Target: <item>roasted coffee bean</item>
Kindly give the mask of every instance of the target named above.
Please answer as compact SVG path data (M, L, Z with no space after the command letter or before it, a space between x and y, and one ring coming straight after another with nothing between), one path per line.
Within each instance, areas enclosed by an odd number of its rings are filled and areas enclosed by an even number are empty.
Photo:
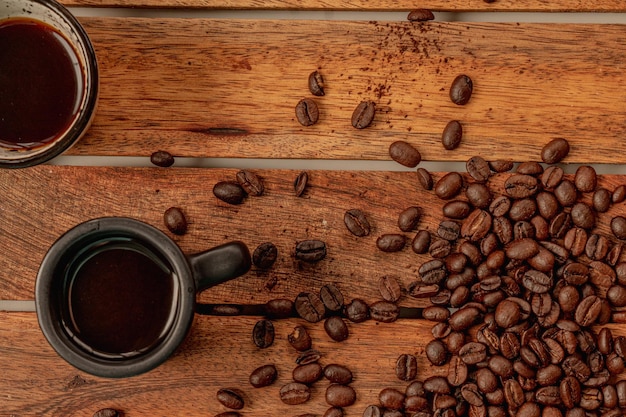
M459 351L458 355L464 363L470 365L474 365L483 361L487 358L487 347L485 344L477 342L469 342L462 347Z
M593 294L582 299L580 303L577 307L575 313L575 318L576 322L582 326L589 326L595 323L600 313L601 307L601 299Z
M460 174L455 172L451 172L446 174L441 178L437 181L434 187L435 193L439 198L444 200L448 200L454 197L459 194L463 185L463 180Z
M309 90L313 95L318 96L325 96L324 85L324 80L322 74L318 70L311 72L308 78L308 84Z
M469 174L476 182L480 183L484 183L488 180L491 175L491 173L488 162L480 156L475 156L466 161L466 169Z
M573 408L576 405L580 402L581 396L581 386L579 381L573 376L566 376L560 381L559 386L559 391L562 404L569 409Z
M398 301L401 297L402 293L402 289L398 280L397 277L390 275L385 275L379 279L378 284L378 288L381 295L383 299L390 302L394 302Z
M523 286L530 291L536 293L544 293L548 291L552 288L553 282L551 277L539 271L535 270L530 270L523 274L522 282Z
M166 151L160 150L151 154L150 159L151 163L156 166L161 167L169 167L173 165L175 161L173 155Z
M491 193L489 189L485 184L477 183L468 184L465 194L467 198L469 203L476 208L487 209L491 203L492 197Z
M617 307L622 307L626 306L626 288L620 285L612 285L608 290L606 296L611 305Z
M539 184L537 178L529 175L519 174L515 174L506 179L504 186L507 195L515 199L520 199L530 197L536 194L539 189Z
M267 269L271 268L277 259L278 253L278 249L273 243L269 242L264 242L257 246L253 252L252 257L253 264L259 268L263 269Z
M626 198L626 185L620 185L615 188L615 189L612 194L612 196L611 200L613 204L617 204L623 202Z
M541 182L544 189L550 191L557 187L563 178L564 172L562 168L558 166L548 166L544 171L541 177Z
M610 247L610 248L605 257L605 259L606 263L612 266L614 266L618 263L621 258L622 252L624 248L624 245L619 242Z
M307 98L302 98L297 104L295 108L296 119L303 126L309 126L313 125L317 123L319 119L319 110L317 104L313 99Z
M215 415L215 417L241 417L241 415L239 412L233 411L226 411Z
M388 323L397 320L399 313L399 308L396 304L385 301L378 301L373 303L370 307L370 315L372 319L379 322L383 322Z
M626 218L622 216L615 216L611 221L611 230L614 236L622 240L626 239Z
M603 400L602 397L602 392L597 388L584 388L581 394L580 407L586 410L594 410L598 409L601 405Z
M365 321L369 318L369 308L366 302L360 299L354 299L344 307L344 313L347 319L353 322L358 323Z
M355 403L356 399L356 394L355 390L351 387L347 385L335 384L330 384L326 390L325 397L327 404L338 407L347 407Z
M558 138L551 141L544 146L541 153L541 157L543 161L548 164L555 164L559 162L565 158L568 154L570 149L569 143L566 139L562 138Z
M244 199L246 194L243 188L237 182L225 181L220 181L215 184L213 188L213 194L219 199L229 204L236 205L242 203Z
M504 332L501 337L499 341L499 348L502 355L509 359L513 359L517 357L519 353L521 347L519 339L514 333L510 332Z
M325 367L323 372L324 376L328 380L333 383L346 385L350 383L353 377L352 373L349 369L344 366L336 364L330 364Z
M346 227L352 234L356 236L361 237L369 235L371 231L371 227L367 218L367 217L363 211L359 209L352 209L345 212L344 217L344 223Z
M321 358L321 353L318 351L314 349L311 349L304 351L299 354L295 361L297 365L304 365L316 362L320 360Z
M569 356L562 362L562 369L566 375L575 377L579 382L583 383L589 378L591 374L591 370L589 368L582 360L575 356Z
M383 413L383 411L379 406L375 405L370 405L368 406L367 406L363 413L363 417L382 417Z
M347 339L349 335L349 329L347 325L341 317L335 316L331 316L326 319L324 323L324 328L329 337L335 341L339 342L343 341Z
M434 260L428 261L421 265L418 271L422 281L425 284L436 284L440 282L447 276L447 272L445 266L445 264L442 260L436 259Z
M474 242L478 241L485 237L490 231L492 224L492 217L488 212L480 209L474 209L461 225L461 233L462 237L467 238L471 241Z
M526 198L524 199L520 199L513 202L509 211L509 218L515 222L519 221L523 221L531 219L534 215L537 209L537 204L535 200L530 198Z
M498 304L495 311L495 319L497 324L502 328L507 329L513 326L518 323L521 317L521 310L520 306L516 302L505 299Z
M460 391L461 395L470 405L477 406L481 406L484 404L484 400L479 390L477 385L473 383L467 383L462 386Z
M408 20L411 21L423 22L424 21L432 20L434 19L434 15L430 10L424 9L417 9L410 11L407 17Z
M513 375L513 365L511 361L503 356L499 355L492 355L488 360L488 365L489 369L502 378L506 379Z
M517 239L506 245L505 252L509 259L520 260L526 260L536 255L539 251L539 244L535 240L528 238L520 238L522 239Z
M260 348L266 348L272 345L274 340L275 334L274 326L270 320L258 320L253 329L252 338L255 345Z
M523 162L519 164L516 170L517 174L522 174L529 175L537 177L541 176L543 173L543 168L541 164L535 161L526 161L528 162Z
M554 190L554 194L560 204L565 207L569 207L575 204L578 197L576 188L573 182L567 179L562 181Z
M417 360L415 356L410 354L402 354L397 358L395 370L397 378L403 381L410 381L416 378L417 374Z
M425 285L420 281L418 280L409 284L408 295L414 298L426 298L433 297L438 295L440 291L440 288L437 284Z
M536 197L536 203L538 211L541 216L547 220L551 220L559 213L560 207L558 201L555 196L551 193L543 191L538 193Z
M607 385L601 388L603 400L603 408L614 408L618 407L618 403L617 392L615 386L611 385Z
M455 104L460 105L464 105L468 103L471 97L473 89L473 83L471 78L467 75L461 74L456 77L452 82L449 92L450 100Z
M389 154L392 159L396 162L404 166L412 168L416 167L421 161L421 155L418 149L417 149L411 144L405 141L400 140L392 143L389 147Z
M480 317L481 313L479 309L475 307L465 307L458 310L450 316L448 321L450 326L452 330L456 331L460 331L465 330L475 323Z
M536 377L538 385L544 386L553 385L560 381L562 375L562 371L560 367L554 364L550 364L546 366L537 370Z
M405 395L400 391L394 388L385 388L380 391L378 398L379 398L379 402L384 408L392 410L401 410L404 404Z
M510 209L512 202L508 197L504 196L499 196L494 199L490 204L488 209L492 216L497 217L502 217L507 215Z
M450 241L455 241L459 238L460 232L460 226L457 222L449 220L443 220L439 225L437 232L438 236L445 240Z
M294 304L295 309L299 316L309 322L318 322L325 316L325 307L319 296L315 294L306 292L301 292L296 298Z
M115 409L111 408L104 408L106 409L101 409L97 411L93 414L93 417L121 417L121 412Z
M405 247L406 243L406 236L402 234L388 233L390 234L384 234L378 237L376 243L378 249L384 252L396 252L400 251Z
M278 375L276 367L271 364L267 364L269 365L264 365L257 368L250 374L249 381L252 386L256 388L266 387L274 383Z
M446 203L443 207L443 215L450 218L457 219L463 219L467 217L471 211L471 206L467 202L459 200L454 200Z
M279 394L281 401L289 405L294 405L301 404L309 400L311 394L310 390L308 386L304 384L295 382L292 382L285 385L280 389Z
M509 160L496 160L494 161L489 161L488 163L490 167L491 170L497 173L503 173L512 170L514 166L514 162Z
M596 212L602 213L606 212L610 208L612 195L610 191L605 188L601 187L594 192L592 199L592 203L593 207Z
M187 232L188 224L186 218L181 208L175 207L170 207L165 211L163 219L165 225L169 231L177 235L183 235Z
M556 239L560 239L564 237L569 230L572 225L571 217L570 213L566 212L561 212L555 216L550 223L549 228L549 232L550 236Z
M318 240L305 240L296 243L295 252L295 258L301 261L312 263L317 262L325 258L326 254L326 246L325 242Z
M417 174L418 180L420 184L424 190L432 190L434 184L433 183L433 179L431 175L427 169L419 167L421 168L417 168Z
M573 224L578 227L589 230L593 228L595 224L596 215L592 208L583 202L580 202L573 205L570 213Z
M344 299L343 295L339 289L335 285L331 284L325 284L320 290L320 298L327 310L332 311L340 311L343 307Z
M499 381L495 374L491 370L487 368L481 368L476 371L474 376L477 386L480 392L484 394L492 392L496 390L499 386Z
M450 312L447 308L440 306L432 305L434 306L429 306L425 308L422 312L422 317L427 320L438 322L444 322L450 317Z
M323 373L323 369L321 365L316 362L303 365L299 365L293 369L292 374L292 379L297 382L309 385L313 383L321 378Z
M449 384L455 387L461 386L467 380L469 372L467 364L463 360L459 355L455 355L450 359L448 367L447 380Z
M434 258L439 259L444 258L451 254L452 250L452 246L449 240L438 238L432 241L429 249L429 253L433 259Z
M441 141L443 146L446 150L452 150L457 148L461 143L463 134L463 130L462 126L460 122L456 120L451 120L445 127L442 133Z
M294 309L294 305L293 301L286 299L273 299L268 301L265 305L265 311L266 315L270 318L287 318L292 316Z
M595 260L600 260L604 259L609 249L609 242L607 238L601 235L596 234L592 234L588 237L585 248L585 253L590 259Z
M506 401L509 406L514 409L521 407L525 403L525 398L523 389L519 383L516 379L508 379L504 381L504 386L503 390Z
M242 170L236 173L237 180L242 188L250 195L255 196L261 196L264 191L264 184L262 179L257 175L251 171L247 170Z
M332 406L326 410L322 417L342 417L344 416L343 409L340 407Z
M368 127L372 122L374 118L375 114L376 108L375 102L371 101L361 101L355 109L352 115L351 120L352 125L354 128L361 129Z
M546 386L538 389L535 393L535 398L538 403L544 405L552 406L556 406L561 404L560 394L559 391L559 387L555 386Z
M576 187L578 191L583 192L590 192L594 191L597 185L597 175L595 170L593 167L586 165L581 165L576 171L574 181Z
M618 398L618 404L620 408L626 408L626 380L619 380L615 385L616 390Z
M423 384L424 389L427 393L440 394L451 394L451 389L445 377L439 376L431 376L426 379Z
M421 217L421 211L419 207L412 206L405 209L399 214L398 219L398 226L401 231L405 232L409 232L414 230L417 226Z
M296 177L293 184L295 195L296 197L300 197L304 192L308 184L308 173L305 171L301 171Z
M412 413L413 412L424 412L428 409L429 405L429 401L425 397L414 395L410 396L405 394L404 406L403 407L404 412ZM433 407L439 407L435 403L437 397L433 399ZM402 413L401 416L405 416Z
M426 230L420 230L413 239L411 243L411 247L413 251L418 254L422 254L427 253L429 249L431 241L430 233Z
M440 340L432 340L425 346L425 352L426 356L430 363L436 366L440 366L446 363L448 354L447 349L444 343Z
M228 388L224 388L217 391L217 400L224 406L231 409L239 410L244 407L244 401L242 396L237 390Z

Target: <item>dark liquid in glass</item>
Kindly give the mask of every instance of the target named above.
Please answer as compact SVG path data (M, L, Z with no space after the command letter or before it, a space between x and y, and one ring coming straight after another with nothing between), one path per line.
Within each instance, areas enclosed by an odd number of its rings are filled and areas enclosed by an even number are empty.
M70 331L81 345L88 350L106 357L113 356L128 357L148 351L162 340L171 326L176 307L176 283L174 274L154 257L130 245L108 243L74 262L77 266L72 268L68 297L68 316L66 320L66 329Z
M78 114L82 98L84 81L83 72L76 53L69 41L53 28L41 22L25 18L15 18L0 22L0 145L9 148L21 149L42 146L56 139L69 128Z

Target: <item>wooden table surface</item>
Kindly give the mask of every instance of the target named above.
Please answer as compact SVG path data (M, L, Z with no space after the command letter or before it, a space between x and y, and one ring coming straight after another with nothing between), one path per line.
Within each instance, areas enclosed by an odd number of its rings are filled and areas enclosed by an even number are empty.
M167 150L177 158L243 158L346 161L389 161L388 145L402 139L419 148L425 161L462 162L477 154L490 160L539 161L542 146L555 137L567 137L572 147L565 163L602 163L608 172L624 163L626 128L626 27L615 24L444 22L276 19L123 17L80 17L95 46L102 77L98 113L88 134L66 154L76 156L145 157L157 150ZM417 268L430 257L413 253L409 248L388 255L376 249L376 238L385 233L397 233L397 215L412 204L424 210L419 228L435 232L444 202L418 185L415 170L309 170L310 183L302 197L293 196L293 182L300 169L255 169L265 182L266 193L233 207L216 199L211 190L216 181L235 180L236 168L125 166L122 158L112 166L43 165L29 169L0 171L0 300L32 300L37 269L47 249L62 232L83 221L100 216L129 216L166 230L161 219L166 208L179 205L189 217L189 231L183 236L170 235L186 253L195 253L235 238L253 247L272 240L280 250L277 263L267 272L254 267L244 276L200 294L200 303L260 304L275 298L293 298L302 291L317 292L324 284L335 284L348 300L358 297L370 302L380 299L376 283L382 275L394 274L406 288L417 276ZM359 416L384 387L405 388L393 371L399 354L417 354L420 380L446 370L430 367L422 351L430 338L430 322L405 318L392 323L349 323L349 340L339 343L326 336L322 323L311 324L296 318L275 320L276 340L270 348L260 350L251 341L252 326L260 317L196 315L189 338L165 364L146 374L114 381L79 372L56 355L41 333L34 312L0 312L0 416L89 416L105 406L123 410L126 416L211 416L227 410L215 399L218 388L233 387L245 392L244 416L322 415L328 407L324 401L325 381L315 383L311 400L299 406L284 405L277 396L281 386L290 381L296 355L285 339L296 324L304 324L312 334L314 347L323 353L322 363L343 363L354 371L357 403L345 409L347 416ZM236 10L410 11L415 2L379 0L375 1L141 0L69 0L64 4L80 7ZM624 1L500 0L495 2L427 0L419 4L435 11L511 11L626 12ZM294 108L299 99L311 96L306 85L309 73L316 69L324 74L327 95L315 99L320 106L320 123L306 128L296 122ZM296 241L319 238L328 244L328 257L315 265L302 264L293 258ZM350 235L342 222L345 210L360 207L371 218L372 234L362 239ZM447 94L452 79L463 72L474 79L474 95L467 106L452 105ZM349 124L352 111L361 100L374 100L378 107L372 127L358 131ZM254 367L273 362L280 373L274 386L252 389L247 380ZM439 141L444 125L455 118L463 123L464 137L460 148L446 152ZM626 215L623 202L599 217L598 232L613 239L607 222L614 215ZM626 182L622 175L601 175L599 185L611 190ZM425 308L429 300L402 297L400 306ZM626 335L625 326L611 323L615 335ZM490 180L495 187L503 185L505 173Z

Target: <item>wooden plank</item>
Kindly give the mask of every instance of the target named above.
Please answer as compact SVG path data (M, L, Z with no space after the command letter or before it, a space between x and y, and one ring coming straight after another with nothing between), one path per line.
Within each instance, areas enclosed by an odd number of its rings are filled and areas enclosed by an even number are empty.
M357 11L361 10L374 11L407 11L413 9L417 6L437 11L536 11L615 12L626 11L623 1L615 0L604 0L591 2L580 0L556 0L552 1L540 0L499 0L489 3L482 0L468 0L451 2L444 0L424 0L417 5L413 2L406 0L393 1L389 0L368 1L364 0L355 0L348 2L333 0L318 1L312 0L297 1L293 0L230 0L226 1L208 0L65 0L63 3L69 6L88 7L139 7L162 8L217 9L288 10L342 10Z
M179 156L389 160L388 147L394 140L407 140L419 148L425 160L463 160L484 151L494 158L537 159L542 146L554 137L565 137L573 144L567 162L620 163L625 150L626 110L621 86L626 84L624 27L620 25L444 23L264 20L85 18L81 19L93 39L101 67L101 98L97 116L88 135L69 152L75 155L148 155L160 148ZM308 74L318 68L326 79L326 95L317 99L321 115L317 125L305 128L296 121L294 107L301 98L310 96L307 86ZM452 80L462 72L474 79L474 95L467 106L452 105L447 93ZM361 100L375 100L378 110L372 127L358 131L349 123L354 109ZM444 127L453 118L464 125L464 141L456 151L445 151L439 141Z
M257 317L219 317L197 316L189 336L176 353L166 362L151 372L136 377L113 380L94 377L77 370L63 361L49 346L40 331L34 313L0 313L0 368L0 414L18 417L38 415L55 416L90 416L100 408L111 407L124 411L126 417L150 415L170 415L200 416L215 415L226 410L216 399L216 390L227 387L241 389L246 403L242 415L298 415L304 413L323 414L328 407L323 396L329 382L321 380L312 385L312 396L305 404L295 406L282 404L278 395L281 386L292 381L291 376L297 355L285 339L296 324L304 324L312 336L314 347L322 353L321 364L339 363L350 368L355 376L352 385L357 394L357 403L345 408L346 416L360 416L369 404L378 404L378 394L383 388L392 387L403 391L409 383L398 380L395 375L395 362L400 354L415 354L418 360L418 381L433 375L445 375L448 366L431 367L424 354L424 346L430 339L430 324L422 320L402 320L388 324L369 321L358 324L349 323L350 335L346 341L339 343L333 341L325 334L321 323L313 324L294 319L275 320L276 339L273 345L262 351L251 342L251 332ZM264 364L274 364L278 371L278 380L271 386L257 390L249 385L248 378L253 369ZM626 326L610 325L614 336L626 335Z
M421 190L414 172L311 171L309 185L303 196L298 198L293 195L293 181L299 171L281 170L264 170L257 173L264 179L266 190L264 196L247 198L243 204L235 206L221 202L212 193L213 185L219 181L235 179L236 169L136 168L42 166L31 169L0 171L0 193L3 197L2 207L3 219L0 226L0 274L0 299L32 299L35 279L41 259L54 240L72 226L92 218L106 216L125 216L139 219L164 230L162 219L164 211L171 206L181 206L190 222L188 233L180 238L172 236L186 253L194 253L233 239L245 241L252 250L262 242L271 241L279 248L279 258L268 272L254 268L245 277L223 284L203 293L200 300L210 303L263 303L272 298L294 298L300 291L318 291L325 283L335 283L349 298L360 297L371 303L380 298L377 288L378 279L385 274L397 275L406 289L416 278L419 265L430 259L428 255L417 255L408 247L397 253L383 253L376 248L376 238L385 233L400 233L397 223L398 214L407 207L415 205L423 209L423 214L418 227L435 233L441 219L443 202L431 191ZM316 264L301 263L294 258L295 242L307 239L319 239L327 242L328 252L327 258ZM362 238L351 236L343 222L344 212L353 208L361 208L371 220L372 234ZM614 215L626 215L626 207L622 202L598 217L598 232L614 240L607 224ZM600 176L599 185L611 190L626 182L623 176ZM408 306L426 306L428 301L405 297L400 304ZM489 183L500 190L507 174L493 176ZM415 236L413 232L405 234L409 241ZM435 173L433 178L438 179L443 174Z

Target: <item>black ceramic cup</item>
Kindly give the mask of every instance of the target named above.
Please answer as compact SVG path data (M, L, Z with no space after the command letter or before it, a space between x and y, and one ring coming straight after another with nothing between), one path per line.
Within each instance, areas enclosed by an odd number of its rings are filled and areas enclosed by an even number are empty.
M169 358L186 337L193 319L198 292L246 273L251 265L249 249L241 242L233 241L198 254L185 255L174 241L161 231L145 223L133 219L118 217L108 217L88 221L73 228L60 237L51 247L42 261L35 285L36 312L42 332L58 354L75 367L96 376L116 378L133 376L151 370Z

